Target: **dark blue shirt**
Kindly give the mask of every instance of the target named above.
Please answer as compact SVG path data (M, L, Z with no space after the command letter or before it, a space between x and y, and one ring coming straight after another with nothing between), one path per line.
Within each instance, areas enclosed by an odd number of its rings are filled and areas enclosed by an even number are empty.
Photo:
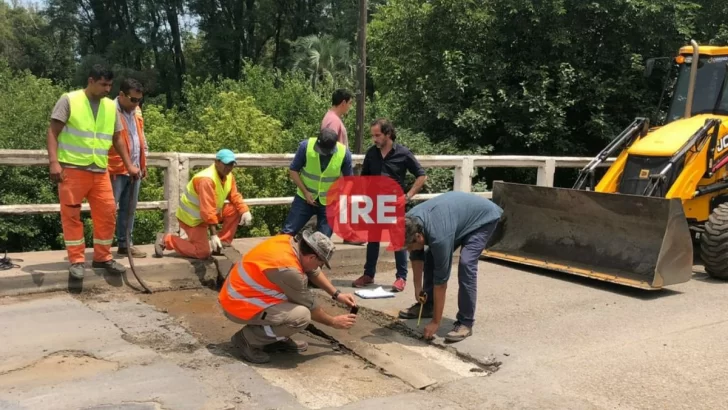
M452 258L455 249L460 246L462 241L467 235L484 226L499 219L504 211L488 199L470 193L455 191L449 191L415 206L406 215L410 217L414 217L419 219L423 227L426 244L429 248L434 263L433 272L433 283L437 286L448 281L451 272ZM424 251L413 252L413 259L423 259Z
M386 156L382 157L381 152L376 146L370 147L367 151L363 162L361 175L382 176L387 176L398 182L398 183L406 194L405 182L405 178L407 171L416 177L424 176L426 173L424 169L409 149L395 142Z
M306 153L308 145L308 140L304 140L300 144L290 165L289 169L296 172L300 172L306 165ZM341 172L343 176L353 176L353 169L351 153L347 147L343 162L341 166ZM333 155L323 155L319 154L319 159L321 170L325 170L329 163ZM336 150L339 150L338 144Z

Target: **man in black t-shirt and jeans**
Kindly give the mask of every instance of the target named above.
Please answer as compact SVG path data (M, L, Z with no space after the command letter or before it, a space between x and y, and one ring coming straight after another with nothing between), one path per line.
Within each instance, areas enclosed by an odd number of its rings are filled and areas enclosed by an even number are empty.
M378 119L371 123L370 129L374 145L366 152L362 167L361 176L387 176L395 180L406 194L406 200L408 201L421 190L427 178L425 171L413 154L408 148L400 144L395 143L396 137L396 132L392 124L387 119ZM380 247L380 242L368 242L367 247L366 262L364 268L364 274L353 282L353 287L362 287L373 284ZM408 252L404 249L395 252L396 270L396 279L392 291L399 292L403 291L406 285L407 273L407 264ZM407 171L417 178L409 191L405 189L405 178Z

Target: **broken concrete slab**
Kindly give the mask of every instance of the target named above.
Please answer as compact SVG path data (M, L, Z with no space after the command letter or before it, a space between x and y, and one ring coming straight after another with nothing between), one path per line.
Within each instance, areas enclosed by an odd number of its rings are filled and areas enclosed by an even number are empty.
M314 409L336 405L342 405L374 397L381 397L408 391L412 388L401 380L387 376L371 365L332 346L329 340L303 332L293 337L308 342L308 351L299 354L291 353L272 353L271 362L261 365L245 362L230 342L230 337L243 326L227 320L217 304L217 293L209 289L196 289L145 295L138 297L176 320L176 324L183 327L192 335L214 356L237 361L251 369L273 386L285 390L307 408ZM144 336L149 340L157 341L171 337L178 332L165 320L164 325L158 329L159 337ZM159 351L159 343L155 342L153 347ZM147 330L132 326L145 334Z
M337 329L317 323L311 324L317 329L358 356L381 368L386 372L404 381L416 389L423 389L448 383L460 379L488 375L489 373L470 363L465 362L450 353L429 346L426 342L404 336L395 330L371 321L371 316L360 311L358 320L355 326L347 330ZM336 304L321 291L317 291L318 302L332 316L345 314L349 311Z
M11 304L0 305L0 347L0 374L30 366L44 358L60 353L71 355L84 355L94 359L114 362L121 366L148 363L155 358L155 354L128 343L122 339L122 332L102 316L86 307L80 302L67 295L58 294L53 296Z
M214 354L166 315L141 302L131 292L80 296L80 300L68 295L35 295L0 299L0 345L4 347L0 353L0 409L34 409L143 408L184 409L251 408L304 409L291 394L269 383L252 368L233 358Z

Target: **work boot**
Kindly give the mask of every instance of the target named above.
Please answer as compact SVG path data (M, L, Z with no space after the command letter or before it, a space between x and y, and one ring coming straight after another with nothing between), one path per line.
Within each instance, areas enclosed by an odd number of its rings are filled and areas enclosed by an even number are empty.
M123 255L126 256L130 251L133 258L146 258L147 254L144 252L137 249L136 247L132 246L131 248L121 247L118 248L117 252L119 255Z
M294 340L290 338L286 338L285 340L275 342L264 347L264 350L268 352L293 352L298 353L307 351L308 344L307 342Z
M445 337L445 342L459 342L472 335L472 329L458 322L456 322L452 331L449 332Z
M253 363L260 364L266 363L270 361L270 356L261 349L250 345L243 334L241 329L232 336L231 341L233 346L237 348L243 358L248 361Z
M419 318L420 310L420 303L414 303L411 307L399 311L399 318L404 319L415 319ZM426 304L422 310L422 318L433 318L433 304Z
M126 267L120 264L113 259L105 262L101 262L93 261L92 266L94 268L105 269L108 273L118 275L122 274L126 272Z
M75 263L70 266L69 270L69 274L73 277L77 279L83 279L84 275L85 268L85 264L83 263Z
M155 249L155 256L160 258L163 257L163 253L165 249L165 244L164 239L166 234L164 233L157 233L154 247Z

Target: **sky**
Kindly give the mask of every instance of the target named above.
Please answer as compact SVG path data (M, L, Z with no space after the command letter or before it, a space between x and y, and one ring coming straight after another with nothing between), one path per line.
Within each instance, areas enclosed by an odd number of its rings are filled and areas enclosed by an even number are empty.
M180 23L183 30L186 29L193 33L191 34L197 35L198 31L197 26L198 16L185 15L180 17ZM36 7L42 9L46 7L47 1L45 0L1 0L4 2L12 6L14 2L19 6L29 7L27 6Z

